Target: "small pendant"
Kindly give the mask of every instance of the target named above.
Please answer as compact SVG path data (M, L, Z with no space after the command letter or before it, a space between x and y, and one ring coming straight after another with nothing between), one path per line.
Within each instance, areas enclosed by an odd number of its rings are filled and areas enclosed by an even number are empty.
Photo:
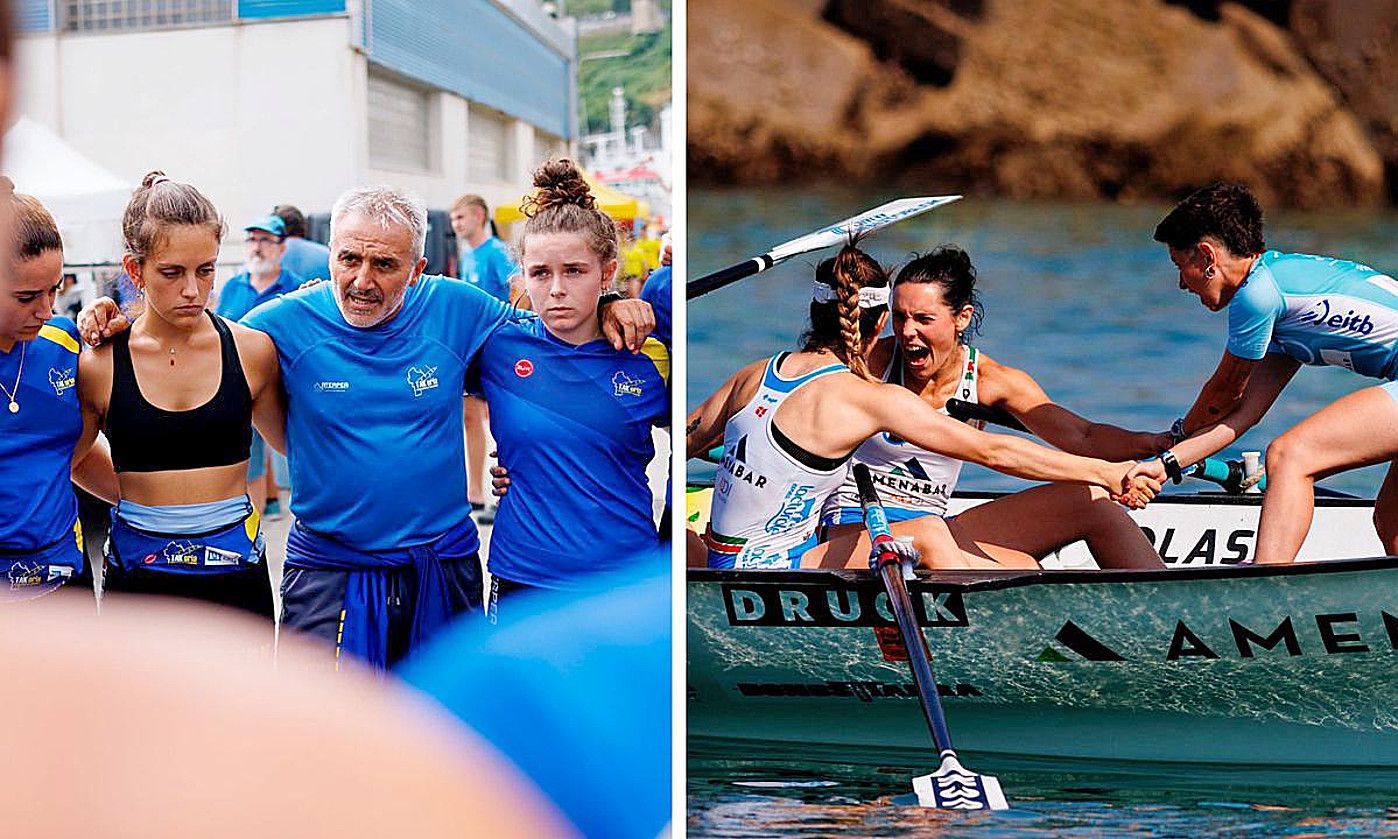
M176 350L173 348L171 348L170 353L170 365L175 367L175 358Z
M9 403L8 408L10 413L17 413L20 409L19 405L16 401L12 400Z

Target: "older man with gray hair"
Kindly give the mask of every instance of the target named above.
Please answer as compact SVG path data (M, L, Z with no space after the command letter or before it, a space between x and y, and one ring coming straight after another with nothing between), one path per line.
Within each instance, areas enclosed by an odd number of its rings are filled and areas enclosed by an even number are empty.
M282 626L321 638L343 650L382 668L403 657L454 615L481 607L482 584L479 539L468 502L461 397L466 370L493 332L519 312L471 285L452 278L423 275L427 212L420 198L392 187L352 188L333 205L331 227L331 280L262 303L241 322L270 336L278 351L286 397L287 451L294 490L292 510L297 520L288 538L282 593ZM655 324L648 303L625 301L606 306L603 328L615 346L639 347ZM124 327L109 300L83 320L83 336L108 335Z

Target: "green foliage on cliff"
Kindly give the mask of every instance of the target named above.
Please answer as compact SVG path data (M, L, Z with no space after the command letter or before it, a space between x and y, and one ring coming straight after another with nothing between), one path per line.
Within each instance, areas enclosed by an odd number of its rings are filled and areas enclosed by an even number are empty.
M628 125L654 125L657 112L671 97L672 27L668 22L662 31L633 36L627 32L610 32L582 35L578 38L579 74L580 119L584 133L603 131L608 127L608 112L612 87L623 86L628 108Z

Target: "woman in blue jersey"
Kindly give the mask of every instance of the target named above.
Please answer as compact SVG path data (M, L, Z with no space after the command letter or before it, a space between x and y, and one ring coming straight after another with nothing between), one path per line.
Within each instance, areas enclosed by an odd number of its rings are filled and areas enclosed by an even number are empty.
M817 267L809 325L800 350L753 362L739 371L691 414L686 431L689 456L701 455L722 436L724 454L716 480L709 528L704 537L708 564L715 567L786 568L797 566L815 542L820 509L844 481L848 460L858 446L877 433L890 433L926 450L1034 480L1071 481L1099 486L1124 501L1142 505L1158 488L1158 481L1135 477L1139 464L1108 462L1049 449L1015 437L985 433L941 414L908 389L878 382L868 371L866 358L887 318L888 278L881 265L852 244ZM935 567L1035 567L1033 560L1020 556L991 557L963 555L942 519L930 516L894 524L894 534L911 536L925 564ZM838 550L838 541L822 551ZM856 540L850 533L839 540Z
M492 576L490 607L494 615L502 598L524 589L578 589L590 575L632 567L658 545L645 469L654 453L650 429L669 423L668 355L660 342L649 338L638 353L615 350L599 328L598 303L618 267L616 225L597 206L579 170L567 159L544 163L533 175L537 193L525 209L529 217L519 247L525 285L538 317L520 317L502 326L483 349L477 367L501 461L508 467L511 486L502 499L489 546L488 568Z
M1161 460L1171 473L1225 448L1260 420L1302 364L1341 366L1386 383L1348 395L1299 423L1270 444L1266 453L1267 486L1257 538L1256 562L1270 564L1293 563L1309 530L1314 511L1314 481L1345 470L1398 459L1398 403L1398 281L1367 266L1334 258L1265 250L1261 205L1243 185L1215 183L1182 200L1157 226L1153 238L1166 245L1179 274L1179 287L1196 295L1210 311L1228 310L1229 336L1223 358L1180 424L1185 439L1163 453ZM1374 519L1379 537L1389 554L1398 552L1398 471L1391 466L1376 501Z
M227 322L207 309L224 224L210 201L195 189L152 171L135 192L122 218L126 252L122 263L145 301L143 313L110 343L84 352L80 391L86 418L107 434L121 491L107 547L105 591L168 594L228 604L271 619L273 600L258 517L246 492L252 421L275 448L282 448L283 424L276 352L267 335Z
M951 398L1005 410L1050 445L1071 453L1121 460L1151 456L1170 444L1170 435L1128 431L1114 426L1092 422L1054 403L1028 373L996 362L969 343L984 313L975 292L976 272L968 255L957 247L941 247L911 261L900 270L891 293L892 335L876 341L867 359L870 372L885 381L902 386L942 413ZM1164 565L1138 525L1099 487L1068 483L1052 483L1010 494L969 509L946 521L963 552L998 559L1034 560L1075 541L1084 540L1102 568L1160 568ZM958 459L919 448L900 438L880 433L861 444L850 461L869 466L891 521L901 521L927 515L944 516L963 463ZM810 553L826 566L864 563L869 549L854 479L848 475L821 513L826 536L833 543Z
M0 177L0 198L9 217L8 271L0 271L0 428L0 600L23 599L48 592L81 575L84 567L83 543L69 474L91 493L115 501L116 485L104 448L91 446L95 431L85 434L77 387L79 348L76 327L70 320L53 316L53 304L62 276L63 257L61 237L51 214L32 196L14 194L10 179Z

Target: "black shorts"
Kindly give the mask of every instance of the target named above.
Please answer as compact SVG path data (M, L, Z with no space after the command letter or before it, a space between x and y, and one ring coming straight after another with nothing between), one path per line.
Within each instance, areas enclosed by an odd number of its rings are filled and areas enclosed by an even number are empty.
M274 615L273 595L268 568L264 562L227 572L214 574L186 574L152 571L141 568L123 570L114 563L106 563L103 586L104 600L110 595L133 594L163 595L205 601L240 609L271 621Z
M337 647L342 614L350 571L313 570L287 567L282 582L282 625ZM388 574L388 667L392 666L411 652L411 631L416 602L416 572L412 565L390 570ZM477 552L467 558L440 562L445 577L450 612L453 617L467 613L481 614L482 598L482 566Z
M487 607L488 620L492 624L498 623L500 602L508 600L513 603L519 595L528 594L532 592L544 592L550 590L505 579L497 575L492 575L491 582L489 600Z

